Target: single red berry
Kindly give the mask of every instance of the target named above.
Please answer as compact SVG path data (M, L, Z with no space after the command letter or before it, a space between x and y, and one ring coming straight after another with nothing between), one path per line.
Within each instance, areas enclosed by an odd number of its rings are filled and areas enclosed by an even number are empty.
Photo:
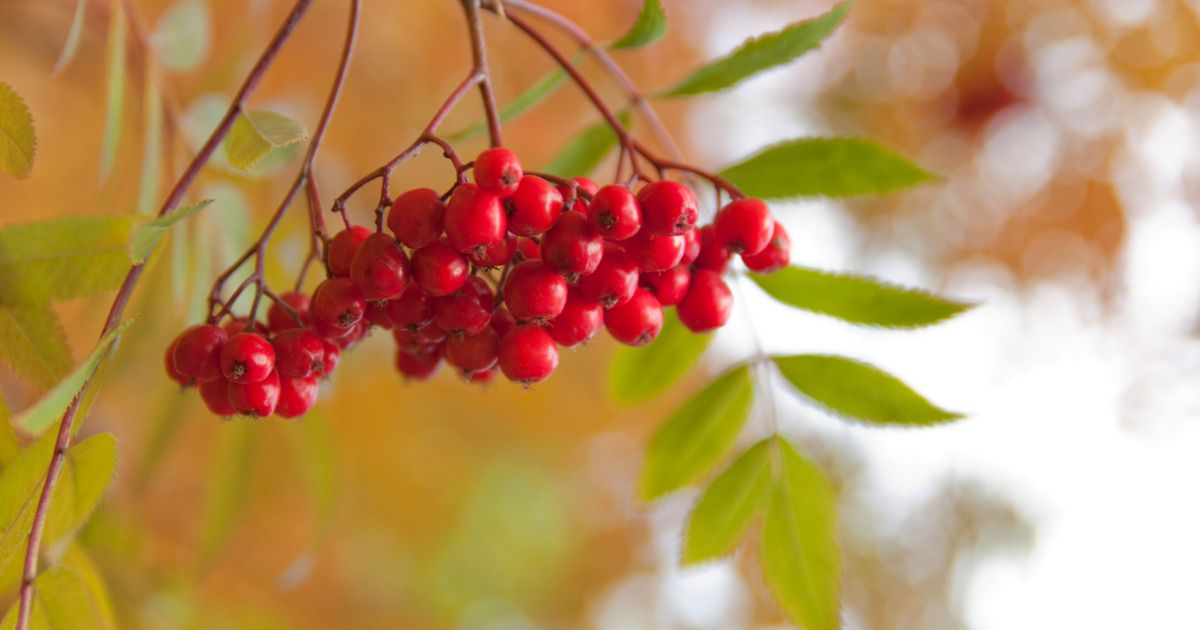
M527 260L541 260L540 243L535 239L524 237L519 237L517 240L517 246L513 261L518 263Z
M317 379L315 375L304 377L281 377L278 401L275 410L275 414L283 418L297 418L307 413L315 404L318 398L318 386Z
M543 233L552 227L558 219L563 209L563 196L554 186L543 178L531 175L525 175L512 195L503 201L507 214L507 226L509 231L519 236L531 236Z
M682 260L686 242L683 235L670 235L664 236L652 234L644 230L622 243L629 258L635 262L640 270L644 272L662 271L675 266Z
M718 272L698 268L693 274L687 294L677 307L677 311L680 321L691 330L698 333L705 332L721 327L728 321L733 305L733 297L731 291Z
M760 252L769 244L774 230L774 221L768 207L762 200L754 198L744 198L729 203L717 213L713 223L716 243L727 248L732 252L751 256Z
M490 324L497 332L501 339L510 331L518 325L516 319L507 308L500 306L494 313Z
M629 257L621 246L611 243L607 243L600 263L592 274L580 278L576 285L583 300L599 303L605 310L630 300L637 288L639 274L637 264Z
M274 412L279 400L281 383L280 378L277 372L272 371L267 377L260 381L252 383L228 383L227 392L229 400L239 414L255 418L260 418L268 416Z
M776 221L774 225L771 240L765 248L757 254L752 255L742 254L742 260L751 271L765 274L775 272L788 266L790 262L790 238L782 224Z
M453 336L477 334L489 324L494 308L494 294L485 281L477 276L472 276L460 290L450 295L435 297L432 302L434 321L446 334Z
M428 347L433 347L438 345L442 342L447 339L448 333L435 321L427 324L416 330L416 338L419 344Z
M431 296L447 295L460 289L467 280L469 269L468 261L444 241L437 241L418 250L414 253L412 261L412 270L414 281Z
M419 286L414 283L409 285L401 296L388 302L388 315L396 328L407 328L414 329L433 320L432 305L432 297Z
M560 218L556 225L544 235L540 246L541 259L552 268L562 274L568 276L568 280L592 273L601 260L603 253L603 240L599 233L588 227L586 217L576 213L565 213Z
M244 331L248 328L249 320L247 317L235 317L226 322L222 327L229 338Z
M473 384L485 385L491 382L499 372L498 366L494 366L487 369L472 372L466 376L466 381Z
M445 347L445 357L448 363L461 369L464 374L468 375L474 372L488 369L496 364L499 350L500 337L492 327L486 327L477 334L462 336L448 340Z
M414 330L410 329L394 329L393 334L397 347L407 352L426 352L438 347L447 337L446 332L433 321Z
M505 196L513 194L516 190L523 176L523 168L517 156L511 151L502 147L495 147L483 151L476 158L473 169L475 182L482 188L494 194Z
M562 311L567 299L567 283L563 277L540 261L527 261L513 267L510 271L504 286L504 302L516 320L544 323L555 317Z
M640 189L636 197L641 205L643 230L659 236L682 234L695 225L699 217L698 203L694 194L688 187L677 182L663 180L650 183Z
M230 416L238 412L229 398L227 381L222 378L211 381L200 383L198 388L201 397L209 411L216 415L223 416Z
M682 264L665 271L641 274L640 279L640 286L647 289L657 297L662 306L673 306L679 304L687 293L691 278L691 270Z
M366 301L349 278L335 277L323 281L315 290L311 302L310 313L318 333L325 337L327 332L335 332L339 330L344 334L349 333L363 318L366 308Z
M317 335L324 339L335 341L350 334L354 328L343 328L334 323L330 323L319 319L314 319L310 327Z
M363 320L367 325L389 330L394 328L395 324L391 317L390 310L390 303L394 300L368 300L366 309Z
M343 350L347 350L353 347L365 337L370 327L364 319L353 326L345 335L333 339L331 340Z
M658 336L663 324L663 310L655 296L644 289L639 288L631 299L624 304L605 311L604 323L610 334L619 342L633 346L645 345Z
M341 350L339 346L328 340L322 339L323 348L322 363L320 374L326 378L328 378L336 368L340 360Z
M699 254L693 263L695 268L721 272L725 270L732 254L728 249L715 241L714 225L706 225L700 230L701 246Z
M186 387L196 384L196 379L185 376L176 369L174 361L174 353L179 339L176 339L168 346L165 354L164 363L166 372L169 378L182 386Z
M478 186L467 183L456 188L447 205L444 222L444 228L449 244L458 251L464 254L502 239L507 228L506 216L499 197L493 193L485 191Z
M409 381L427 381L435 374L440 363L442 353L440 349L413 353L397 350L395 357L396 369Z
M223 347L221 353L221 364L224 377L231 382L241 384L258 382L264 379L274 370L275 360L275 350L271 343L260 334L243 332L232 336Z
M562 312L548 325L548 331L552 338L560 345L570 347L589 341L599 330L603 326L604 316L604 309L598 303L581 298L576 291L572 291Z
M397 297L403 293L410 275L409 261L401 245L390 235L382 233L372 233L360 246L352 262L350 276L360 294L367 300L385 300Z
M309 322L308 314L310 303L309 295L299 292L288 292L280 296L280 300L294 311L296 317L281 305L273 302L268 311L268 324L272 332L279 332L287 329L305 327Z
M684 233L685 244L683 257L681 258L680 265L690 265L699 257L702 246L700 228L694 227Z
M301 378L323 372L325 342L318 336L308 329L289 329L275 334L272 340L275 350L275 368L283 378Z
M443 220L446 207L435 190L428 188L416 188L402 194L394 200L387 214L387 225L397 240L412 249L418 249L437 241L443 230Z
M517 238L510 233L499 240L471 251L469 255L470 261L476 266L482 268L491 268L502 267L513 259L517 250Z
M642 210L634 194L627 187L616 185L609 185L600 189L588 205L589 225L608 241L622 241L636 234L642 226Z
M361 243L374 232L365 226L353 226L339 232L330 240L327 250L327 260L331 273L336 276L349 276L353 259Z
M501 369L507 378L511 381L527 385L543 381L551 375L558 365L558 353L554 339L542 328L531 324L515 328L502 338L500 345L498 362Z
M212 324L201 324L190 327L182 332L174 341L174 365L177 372L182 376L204 382L222 379L221 359L221 351L229 337L222 328Z

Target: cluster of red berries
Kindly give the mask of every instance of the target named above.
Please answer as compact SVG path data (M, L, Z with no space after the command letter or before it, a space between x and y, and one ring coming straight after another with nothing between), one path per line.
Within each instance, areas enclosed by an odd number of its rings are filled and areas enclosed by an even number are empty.
M742 197L722 207L711 224L699 227L697 198L686 185L665 180L648 183L635 193L621 184L601 187L581 176L556 185L541 176L525 174L516 155L503 147L483 151L473 163L474 183L459 183L446 197L427 187L410 190L397 197L387 213L388 233L355 225L335 235L327 245L326 262L330 275L311 294L287 293L268 311L268 337L236 320L222 328L209 323L184 330L167 352L167 372L183 385L196 384L213 413L292 417L303 414L317 400L316 378L333 370L341 351L361 339L371 326L391 330L397 345L396 368L409 379L430 379L444 358L470 382L488 382L501 370L509 380L527 385L545 380L558 366L558 346L574 346L590 340L603 325L618 342L636 346L651 342L663 327L663 307L674 306L683 325L700 333L724 326L732 309L732 294L721 275L735 253L752 272L769 273L789 264L789 237L761 200ZM504 269L498 281L484 270Z

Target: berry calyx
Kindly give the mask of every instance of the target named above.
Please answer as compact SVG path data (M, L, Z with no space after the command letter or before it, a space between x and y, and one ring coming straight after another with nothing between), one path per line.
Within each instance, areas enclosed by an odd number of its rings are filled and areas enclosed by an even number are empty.
M673 306L679 304L687 293L691 278L691 271L682 264L664 271L641 274L639 279L640 285L655 295L663 306Z
M790 264L790 238L782 225L777 220L774 224L772 238L766 247L758 253L753 255L742 254L742 260L751 271L758 273L772 273L786 267Z
M622 244L631 260L635 262L640 270L646 272L662 271L678 265L682 259L686 243L684 236L680 235L656 235L642 230L632 238L626 240Z
M326 253L330 272L335 276L348 276L354 256L362 242L374 232L365 226L353 226L337 233L330 241Z
M713 223L715 241L718 245L728 248L731 252L752 256L762 251L770 241L774 230L774 222L768 207L762 200L753 198L742 198L729 203L717 213Z
M456 250L465 254L500 240L504 237L507 226L506 216L499 197L495 193L486 191L477 185L467 183L456 188L448 203L444 218L444 227L448 242Z
M500 342L498 361L501 370L509 380L527 386L544 380L552 374L558 365L558 351L554 340L547 331L540 327L532 325L523 325L515 328L507 333Z
M605 309L624 303L632 297L638 286L639 273L637 264L631 259L620 245L609 243L605 246L603 258L593 273L579 279L577 286L582 299L600 304Z
M698 333L705 332L721 327L727 322L732 310L733 298L731 291L719 273L710 270L698 269L692 275L687 294L677 307L677 312L681 322L691 330Z
M349 278L335 277L323 281L314 292L310 308L316 331L323 336L339 337L349 333L363 318L366 308L366 301ZM340 330L341 334L330 335L326 333L337 333Z
M610 334L619 342L632 346L640 346L648 343L658 336L663 324L663 309L655 296L644 289L638 288L631 299L624 304L607 310L604 315L604 323Z
M588 226L586 217L577 213L564 213L554 227L545 234L541 242L540 251L542 260L553 269L566 276L571 280L593 272L603 256L603 240L599 233Z
M608 185L599 190L588 205L589 225L608 241L621 241L631 237L639 231L642 225L642 210L634 194L626 187L615 185Z
M466 259L442 239L416 251L413 256L411 266L414 281L426 292L433 296L447 295L460 289L466 282L469 272L469 265Z
M460 290L448 296L440 296L433 299L432 306L434 321L439 328L451 337L477 334L489 324L494 308L494 295L485 280L473 275Z
M638 191L637 198L641 206L643 230L661 236L682 234L693 227L699 219L698 202L690 189L684 185L677 182L663 180L647 184Z
M562 311L550 324L547 330L556 343L565 347L571 347L589 341L600 329L603 325L604 319L604 310L600 304L584 299L572 291Z
M470 261L477 267L488 269L504 266L514 258L517 250L517 237L509 233L499 240L474 250L469 255Z
M557 316L562 311L567 299L567 284L564 278L541 261L526 261L512 268L504 286L504 301L510 312L517 320L538 323L544 323Z
M303 378L311 375L324 373L325 343L312 331L304 329L290 329L276 334L272 340L275 350L275 368L284 378Z
M186 378L194 379L200 382L206 382L223 379L221 363L221 351L228 338L226 331L214 324L201 324L190 327L182 332L175 340L173 358L176 372Z
M223 347L220 357L223 376L229 381L235 383L253 383L263 380L273 371L275 363L275 349L269 341L259 334L244 332L232 336Z
M515 192L523 176L523 168L517 156L511 150L501 147L493 147L485 150L478 155L474 163L473 173L476 184L481 188L496 195L507 196Z
M295 316L278 303L273 302L268 311L268 323L270 330L277 332L293 328L298 328L308 325L309 321L308 313L310 304L310 299L308 295L300 292L288 292L280 296L280 300L294 311Z
M267 377L259 381L250 383L239 383L229 382L227 386L227 394L230 402L237 413L254 418L261 418L273 414L279 401L281 384L280 378L277 372L272 371Z
M525 175L512 195L503 201L507 214L507 227L511 233L521 236L531 236L543 233L551 228L555 224L563 210L563 196L553 185L541 177Z
M418 249L437 241L443 230L443 221L446 207L435 190L428 188L417 188L403 193L393 201L387 216L387 226L397 240L412 249Z

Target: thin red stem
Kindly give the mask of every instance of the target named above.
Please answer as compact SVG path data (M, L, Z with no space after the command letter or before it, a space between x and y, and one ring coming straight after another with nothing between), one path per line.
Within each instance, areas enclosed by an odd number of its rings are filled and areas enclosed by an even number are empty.
M486 47L482 22L479 15L481 0L462 0L469 28L472 53L473 70L480 75L479 88L487 120L491 146L496 147L503 145L501 126L499 114L488 68Z

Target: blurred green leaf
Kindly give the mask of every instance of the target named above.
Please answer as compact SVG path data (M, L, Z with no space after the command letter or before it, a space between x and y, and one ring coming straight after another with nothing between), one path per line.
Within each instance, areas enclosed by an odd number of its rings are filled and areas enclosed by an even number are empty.
M69 373L73 363L67 341L58 317L54 310L47 304L17 305L0 304L0 355L15 371L40 387L49 388Z
M736 164L721 170L720 175L740 188L745 195L767 199L779 199L803 196L845 197L855 195L888 193L932 180L934 176L878 144L857 138L806 138L793 140L770 146Z
M87 587L90 596L95 605L98 615L98 623L97 630L108 630L116 628L114 608L109 590L97 566L78 541L77 542L71 545L62 559L62 565L73 570L80 578Z
M31 113L21 97L7 84L0 81L0 169L19 179L27 178L31 171L36 151L36 136Z
M135 218L128 216L72 216L0 228L0 303L11 304L21 303L34 304L101 293L115 288L120 285L132 264L127 253Z
M147 72L143 79L142 107L143 111L143 149L141 171L139 182L137 209L138 214L148 215L153 213L158 199L159 186L162 169L162 101L159 88L157 74L153 72Z
M839 274L808 268L792 266L770 274L750 274L753 281L774 298L790 306L826 315L852 323L897 328L914 328L934 324L957 315L973 307L973 304L948 300L920 290L895 286L867 277L848 274Z
M848 11L849 3L842 3L835 6L831 11L816 18L795 23L781 30L750 39L729 54L698 69L663 94L665 96L682 96L724 90L757 73L791 61L814 48L840 24Z
M634 23L624 35L608 47L615 49L632 49L642 47L658 41L667 33L667 16L659 0L644 0L642 7Z
M190 70L199 66L207 55L211 38L211 20L207 3L202 0L182 0L175 3L166 10L156 25L153 40L161 64L166 68L173 70Z
M225 154L231 166L240 169L247 169L255 165L274 149L296 144L308 138L308 132L302 123L275 112L267 111L243 111L234 123L229 135L225 141Z
M543 170L546 173L563 177L588 176L617 144L618 139L616 134L608 123L602 120L586 129L566 144ZM620 112L617 117L623 126L628 126L630 119L628 112Z
M501 109L500 118L503 123L516 118L543 101L557 90L568 77L567 72L559 68L548 73L538 81L522 92ZM484 119L445 136L446 140L453 143L470 139L480 135L487 131L487 123Z
M130 243L130 258L136 263L144 262L151 254L160 241L164 238L172 226L198 212L212 203L213 199L206 199L176 210L160 217L138 224L134 230Z
M685 536L683 552L683 564L692 564L720 557L732 551L752 520L764 507L771 491L770 458L771 440L767 439L754 444L710 484L692 511Z
M109 5L110 9L108 27L105 77L106 83L106 111L101 160L101 180L107 179L113 168L122 132L122 124L126 75L126 17L122 0L110 0Z
M659 335L652 343L639 347L621 346L613 357L609 373L609 392L616 401L627 404L643 401L660 393L676 382L692 368L712 340L712 334L694 334L683 325L671 308L664 313L664 325Z
M62 49L52 69L52 74L57 74L66 68L75 57L85 21L87 0L76 0L71 23Z
M48 569L39 575L34 581L31 613L28 626L29 630L94 630L105 627L104 619L93 597L92 590L84 579L71 567L59 565ZM14 602L0 623L0 630L15 629L19 609L18 604Z
M764 527L761 557L764 576L779 603L797 625L809 630L833 630L840 627L839 614L839 585L841 577L841 561L836 536L836 499L832 488L820 469L804 457L782 438L776 437L774 442L779 450L779 468Z
M838 356L809 354L771 357L784 377L801 393L816 403L839 415L878 425L923 426L961 419L963 415L938 408L895 377L866 363Z
M316 523L316 537L321 537L332 521L337 498L337 477L333 444L326 415L318 408L311 411L304 417L295 421L287 433L292 460L312 502Z
M731 370L711 383L678 408L656 434L649 445L642 477L641 496L648 500L657 498L680 488L710 470L725 454L732 445L748 417L753 399L754 389L748 366L742 365Z
M215 558L228 540L247 504L249 489L250 470L257 427L251 422L230 422L221 425L216 449L211 458L212 466L207 492L198 550L199 567L205 567Z
M145 446L141 450L141 456L135 467L134 482L136 488L140 490L152 478L168 449L178 435L184 419L184 402L190 398L185 395L185 389L172 389L164 393L164 400L156 406L156 410Z

